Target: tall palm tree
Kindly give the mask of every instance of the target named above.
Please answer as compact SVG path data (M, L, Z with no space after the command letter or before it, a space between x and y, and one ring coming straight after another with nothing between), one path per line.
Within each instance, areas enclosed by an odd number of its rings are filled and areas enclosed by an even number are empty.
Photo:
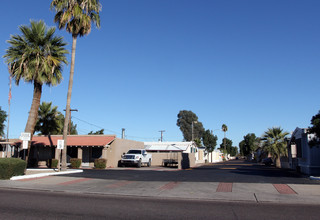
M52 102L42 102L38 111L38 119L35 127L35 131L39 131L41 135L51 135L62 134L64 117L61 112L57 111L58 106L52 106Z
M55 9L56 13L54 20L58 25L59 29L63 29L66 28L67 32L72 33L72 52L70 73L68 90L67 97L66 114L64 123L63 136L65 147L67 144L67 138L68 126L70 115L70 106L72 90L75 60L75 54L77 39L78 36L82 37L89 34L91 30L91 25L92 21L99 29L100 25L100 17L99 13L101 9L101 5L98 0L53 0L51 3L51 9ZM66 170L66 155L67 151L66 147L62 151L62 170Z
M224 151L226 154L226 133L228 130L228 129L227 125L223 124L221 130L222 128L222 130L224 133Z
M22 33L21 35L14 35L7 41L11 46L6 50L6 54L4 55L5 61L9 67L11 75L17 86L22 78L26 82L33 83L34 86L32 103L25 129L25 132L31 133L31 137L33 135L37 119L42 91L42 85L45 84L52 86L59 84L62 79L62 70L63 64L67 64L66 54L69 52L64 48L67 44L64 42L62 37L54 36L55 31L55 27L48 28L43 21L32 21L30 26L21 25L19 28ZM29 142L28 151L29 155L31 145ZM25 160L28 161L28 154Z
M276 166L281 168L281 164L280 157L287 154L287 150L286 146L287 146L285 139L285 137L290 133L286 132L282 132L284 130L279 127L272 127L274 128L270 128L263 134L262 138L263 144L263 149L267 152L271 154L276 160Z

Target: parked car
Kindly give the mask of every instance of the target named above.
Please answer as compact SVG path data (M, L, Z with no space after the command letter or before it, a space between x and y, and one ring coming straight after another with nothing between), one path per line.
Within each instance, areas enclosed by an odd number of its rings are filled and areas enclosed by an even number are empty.
M140 168L142 164L146 164L149 168L151 166L152 158L151 154L149 154L143 149L131 149L133 150L129 150L126 154L124 154L119 162L119 166L133 165L138 167Z
M269 166L273 163L272 158L268 157L269 158L265 158L262 160L262 164L263 163L268 166Z

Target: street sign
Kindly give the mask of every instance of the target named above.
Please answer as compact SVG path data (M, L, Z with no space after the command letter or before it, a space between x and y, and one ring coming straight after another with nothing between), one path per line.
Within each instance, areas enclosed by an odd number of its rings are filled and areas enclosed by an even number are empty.
M64 140L57 140L57 149L64 149Z
M23 140L23 144L22 149L28 149L28 140Z
M26 141L30 141L31 139L31 133L23 132L22 132L19 138L21 140Z

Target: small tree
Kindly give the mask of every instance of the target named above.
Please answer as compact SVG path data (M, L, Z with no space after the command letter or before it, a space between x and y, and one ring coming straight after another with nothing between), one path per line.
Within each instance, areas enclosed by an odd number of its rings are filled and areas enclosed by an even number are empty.
M227 125L223 124L221 130L222 128L222 130L224 133L224 141L226 140L226 133L228 130L228 129ZM226 151L226 142L224 142L224 148L225 153Z
M36 124L35 131L39 131L41 135L49 135L62 134L63 128L63 124L62 120L64 119L62 113L57 110L58 106L52 106L52 102L42 102L42 103L39 108L38 113L38 120Z
M220 150L224 150L222 151L226 154L230 154L231 156L232 148L232 144L233 144L232 140L228 139L229 138L225 138L221 141L223 142L220 144Z
M311 127L309 127L308 133L311 134L315 134L315 136L309 143L309 144L311 147L320 144L320 112L319 110L318 114L314 115L311 120Z
M272 127L274 128L270 128L263 134L262 138L263 144L263 150L271 154L272 156L276 161L276 165L277 167L281 167L281 163L280 159L282 155L287 155L287 147L286 149L287 144L285 139L286 137L289 133L288 132L284 132L282 131L284 130L279 127Z
M257 148L259 144L259 140L254 133L248 133L247 135L243 137L245 139L239 143L240 152L242 156L246 156L250 154L257 149Z
M91 131L87 134L90 135L103 135L104 133L104 129L102 129L95 132Z
M38 119L35 127L35 131L40 133L38 134L43 135L61 135L63 132L64 121L64 117L62 113L56 109L59 107L52 105L52 102L42 102L39 108L38 113ZM74 135L78 134L76 128L77 125L74 125L72 121L71 122L70 134Z
M203 140L203 144L205 147L207 152L209 153L213 152L217 144L217 136L212 134L212 133L210 130L206 130L203 135L202 140Z

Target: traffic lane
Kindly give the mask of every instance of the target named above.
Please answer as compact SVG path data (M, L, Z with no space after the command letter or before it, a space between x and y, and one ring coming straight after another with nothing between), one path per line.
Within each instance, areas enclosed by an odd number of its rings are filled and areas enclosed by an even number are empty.
M0 209L1 217L7 219L71 219L75 218L94 219L216 219L314 219L318 219L320 212L319 205L309 205L271 204L266 204L246 202L224 202L218 201L177 199L159 198L150 198L126 196L118 196L79 194L52 192L29 191L19 190L6 190L0 189L0 196L7 199L0 200ZM265 210L273 210L270 212Z
M158 181L175 182L173 181L182 182L228 182L251 183L261 183L284 184L320 184L320 181L313 180L289 170L274 168L276 167L267 167L263 165L251 164L244 161L242 166L241 163L230 163L222 163L202 166L189 170L182 170L172 169L171 171L143 170L141 168L104 170L86 170L82 173L75 174L61 175L64 176L77 177L81 178L104 179L124 180L131 181Z

